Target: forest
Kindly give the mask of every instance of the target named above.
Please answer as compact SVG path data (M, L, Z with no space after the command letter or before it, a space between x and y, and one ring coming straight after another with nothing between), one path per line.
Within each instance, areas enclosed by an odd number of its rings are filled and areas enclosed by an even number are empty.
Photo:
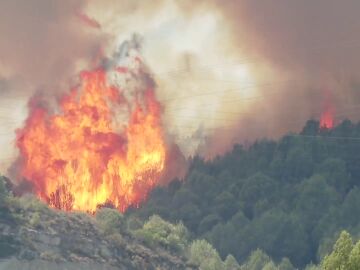
M182 221L189 230L194 238L205 239L215 247L223 259L230 253L240 262L244 262L257 249L261 250L276 262L280 262L284 258L288 258L294 266L302 268L311 263L317 264L330 252L341 231L347 229L357 240L360 230L360 125L347 120L342 122L332 129L321 128L318 121L309 120L299 134L289 134L276 141L266 139L257 141L247 148L239 144L234 146L232 150L224 155L208 161L194 156L185 179L172 181L167 187L157 188L152 192L148 201L141 208L128 211L127 215L144 219L156 214L172 222Z
M231 151L212 160L194 156L185 179L174 179L168 186L155 188L141 208L131 208L123 214L110 206L99 208L95 214L64 212L50 208L33 196L13 196L11 182L7 177L0 177L0 221L2 233L0 240L0 258L5 259L14 256L20 260L31 258L38 258L48 261L60 262L86 259L92 263L102 262L105 258L98 246L106 243L110 248L107 260L111 262L126 263L135 269L141 269L149 256L151 264L160 260L162 269L178 269L225 270L293 270L297 269L316 270L360 270L360 186L360 123L356 124L346 120L332 129L321 128L318 121L310 120L299 134L291 133L277 140L260 140L247 147L236 144ZM69 235L76 240L69 249L58 243L47 243L47 251L40 251L44 244L39 236L49 234L49 230L61 239ZM130 251L134 253L141 251L142 259L138 262L118 256ZM91 228L90 235L85 230L86 226ZM32 232L34 237L23 233L27 231ZM158 254L160 259L154 260L154 254Z

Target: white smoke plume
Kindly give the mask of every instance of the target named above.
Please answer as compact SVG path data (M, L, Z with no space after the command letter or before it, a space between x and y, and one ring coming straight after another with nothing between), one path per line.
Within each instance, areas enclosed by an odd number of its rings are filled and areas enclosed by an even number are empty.
M141 56L146 63L156 85L156 93L164 108L164 122L171 137L175 139L186 157L199 153L210 157L229 149L234 142L252 141L264 137L275 137L290 131L298 131L310 117L319 118L327 99L333 103L337 122L344 118L359 119L359 49L360 41L356 34L360 21L358 14L360 3L355 0L337 1L333 0L305 1L289 1L203 0L194 2L189 0L162 0L152 1L130 0L51 1L39 0L5 0L0 3L0 34L7 39L0 43L0 76L6 84L0 84L0 93L2 109L0 119L11 119L13 128L20 126L25 113L23 107L27 98L37 90L57 96L60 88L65 90L79 70L91 66L99 51L109 59L125 59L116 54L123 41L138 32ZM7 135L0 138L4 144L11 144L13 136ZM1 156L3 160L15 154L9 149ZM5 91L13 97L11 102L3 101Z

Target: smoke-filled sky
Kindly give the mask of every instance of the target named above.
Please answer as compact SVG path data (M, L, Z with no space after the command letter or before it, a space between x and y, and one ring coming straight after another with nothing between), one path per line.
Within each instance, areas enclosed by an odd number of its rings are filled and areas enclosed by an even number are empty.
M275 137L290 131L298 131L308 118L319 118L323 111L331 107L338 121L345 118L358 120L360 115L360 52L360 18L358 14L360 4L359 0L326 0L306 1L284 0L159 0L155 1L139 0L80 0L1 0L0 8L0 170L4 171L17 154L14 145L14 130L21 126L27 114L26 103L32 95L41 93L51 99L56 99L74 83L80 70L93 68L99 57L104 55L111 58L125 39L130 39L134 33L141 37L141 49L143 57L152 73L157 84L156 94L164 107L164 123L170 136L176 141L185 155L201 154L209 156L225 151L235 142L251 141L262 137Z

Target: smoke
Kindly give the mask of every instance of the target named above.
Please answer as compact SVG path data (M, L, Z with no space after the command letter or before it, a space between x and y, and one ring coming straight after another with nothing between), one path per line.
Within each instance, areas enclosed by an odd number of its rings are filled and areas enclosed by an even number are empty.
M25 0L5 0L0 2L0 31L2 38L0 45L0 66L7 71L7 73L38 85L40 84L58 87L59 83L66 81L72 76L78 65L85 64L80 62L88 63L96 53L99 48L105 40L103 37L99 39L99 33L87 29L78 14L84 9L86 1L73 1L69 0L61 1L33 0L29 1Z
M135 33L141 36L141 55L152 73L157 95L164 107L164 120L168 133L186 156L200 154L210 157L229 149L234 142L252 141L264 137L276 137L290 131L298 131L309 118L319 118L328 107L334 108L335 122L345 118L359 120L360 113L359 75L360 71L360 39L356 33L360 25L360 18L357 13L360 7L360 2L355 0L320 0L314 1L262 0L198 0L145 1L137 0L85 1L5 0L0 3L0 33L7 39L0 43L0 74L7 80L23 81L24 88L20 87L19 93L26 92L25 88L54 92L57 88L68 89L62 85L75 75L77 70L89 65L102 47L103 54L111 58L123 42Z
M172 97L164 99L171 128L177 127L175 133L184 148L190 148L188 153L201 153L210 157L229 149L233 143L248 140L252 141L264 137L277 137L290 131L299 131L309 118L319 118L331 108L335 123L347 118L357 121L360 115L359 77L360 73L360 38L355 34L360 25L360 19L357 15L360 5L357 0L337 1L333 0L305 1L290 1L282 0L256 1L237 0L231 1L209 0L199 1L194 6L193 1L176 1L185 19L172 33L177 37L166 36L176 48L165 49L166 40L161 42L163 56L173 63L182 64L183 73L175 72L168 78L157 77L163 89L175 89L165 91ZM163 65L170 66L165 60L161 60Z
M334 0L302 1L273 0L263 1L259 0L249 1L244 0L224 1L201 1L207 9L220 11L226 20L225 26L231 29L231 41L241 52L249 57L250 66L255 68L260 65L266 66L265 71L257 69L257 80L275 82L276 81L287 80L286 84L279 84L275 86L276 93L272 94L268 87L262 87L258 89L263 98L258 100L249 110L249 117L240 117L238 128L225 132L221 131L210 139L210 145L217 144L218 148L222 149L226 148L227 142L247 138L254 139L265 136L278 136L286 132L299 130L306 120L310 118L319 118L322 113L332 107L335 112L335 118L337 122L346 117L358 121L360 114L360 109L359 105L360 97L358 84L360 72L360 37L356 34L360 24L360 19L356 12L360 7L360 2L355 0L338 1ZM216 154L220 149L210 149L211 154ZM267 74L267 70L271 70L271 74Z
M224 109L224 102L228 103L225 108L236 114L243 111L249 105L245 104L239 108L238 104L228 102L241 97L249 98L256 93L255 78L247 67L240 62L242 55L234 52L230 40L230 33L225 27L224 17L200 4L196 11L193 4L189 10L186 2L166 1L157 1L148 6L139 1L121 1L122 5L118 2L111 11L99 1L94 1L89 4L87 12L98 21L105 32L119 42L114 44L114 48L118 47L121 42L135 32L142 36L142 55L152 72L153 78L157 84L157 94L165 109L164 119L168 132L180 147L181 151L187 156L196 154L200 146L205 142L207 137L211 137L216 127L231 124L236 115L220 114ZM244 85L244 89L239 89Z
M357 15L357 11L360 7L360 3L355 0L338 1L334 0L321 0L310 2L298 1L274 0L262 1L258 0L252 1L234 0L236 1L216 1L217 5L228 18L234 33L234 41L246 47L248 51L266 58L275 66L281 68L299 69L310 76L315 73L324 75L328 73L335 77L339 76L339 68L344 68L345 73L349 76L357 75L354 69L359 67L358 59L354 58L360 46L359 39L356 34L357 30L360 25L360 20ZM321 72L319 68L325 68Z
M66 0L62 1L34 0L1 0L0 5L0 34L1 38L0 47L0 123L1 127L0 142L3 147L0 159L0 171L5 168L16 154L14 147L14 130L20 127L27 114L26 107L27 100L37 91L53 98L57 96L60 90L68 89L70 84L78 71L90 65L98 52L108 41L107 37L97 29L89 28L79 16L87 4L84 0L76 1Z

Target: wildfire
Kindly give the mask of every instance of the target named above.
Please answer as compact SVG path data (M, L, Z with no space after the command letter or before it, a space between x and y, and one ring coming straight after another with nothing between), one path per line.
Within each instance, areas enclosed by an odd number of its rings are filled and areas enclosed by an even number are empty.
M320 128L327 129L332 129L334 126L334 111L335 111L333 103L333 96L331 91L327 88L326 87L323 93L324 99L323 107L323 111L320 118Z
M323 112L320 119L320 126L321 128L330 129L334 127L334 121L333 110L332 110L329 108Z
M161 114L161 108L155 97L153 89L148 87L142 92L136 94L133 101L129 102L119 87L109 86L105 70L99 69L94 71L83 72L80 77L82 84L63 97L59 104L60 112L53 114L49 113L47 109L37 106L31 106L31 112L24 126L17 134L17 144L22 157L22 176L32 182L38 196L53 207L64 210L78 210L94 212L99 205L110 203L121 211L125 211L131 205L136 206L145 199L149 191L157 184L164 169L166 150L160 118ZM120 124L115 111L120 110L128 112L128 116Z

